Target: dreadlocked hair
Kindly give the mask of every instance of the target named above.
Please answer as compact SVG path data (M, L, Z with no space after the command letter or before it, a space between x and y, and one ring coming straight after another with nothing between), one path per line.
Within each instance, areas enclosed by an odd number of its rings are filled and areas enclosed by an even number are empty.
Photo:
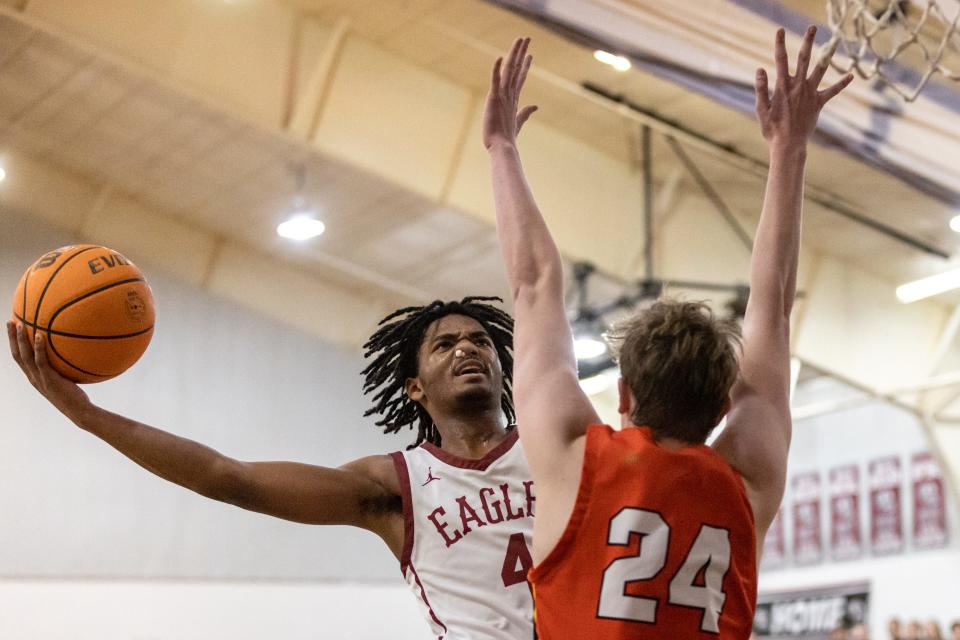
M406 307L392 313L379 322L378 329L364 345L364 358L374 358L361 373L365 378L363 389L365 395L373 393L372 405L363 415L379 414L380 418L376 423L385 433L395 433L418 422L418 438L408 449L414 448L426 441L440 447L441 436L430 416L421 404L409 398L405 391L405 380L418 376L419 350L427 329L434 321L449 315L463 315L474 319L488 332L497 352L503 373L503 392L501 398L501 407L509 423L515 422L515 412L512 400L513 336L513 319L508 313L486 302L503 300L498 297L470 296L458 301L435 301L427 305Z

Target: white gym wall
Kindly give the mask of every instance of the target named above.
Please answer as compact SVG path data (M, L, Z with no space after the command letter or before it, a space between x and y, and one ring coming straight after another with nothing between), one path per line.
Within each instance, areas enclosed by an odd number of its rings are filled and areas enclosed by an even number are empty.
M349 527L318 527L286 522L211 501L151 475L94 437L74 427L33 390L8 356L0 357L0 402L4 415L0 438L0 509L0 636L4 638L190 639L335 638L422 638L426 630L393 557L373 534ZM333 467L365 455L399 450L414 440L414 433L386 436L362 413L366 407L361 391L361 357L181 283L141 262L155 293L158 315L155 338L141 362L117 379L86 387L94 402L108 409L214 447L228 455L244 460L293 460ZM0 282L15 283L24 269L43 253L77 239L0 208Z

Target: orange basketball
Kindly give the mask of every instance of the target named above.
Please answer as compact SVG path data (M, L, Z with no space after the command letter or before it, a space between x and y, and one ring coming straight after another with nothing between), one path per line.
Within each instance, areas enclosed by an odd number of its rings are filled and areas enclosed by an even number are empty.
M13 300L14 318L25 326L29 338L33 340L36 331L44 332L47 342L47 354L52 367L65 377L80 383L100 382L119 375L133 365L145 351L152 337L155 318L154 302L150 288L140 270L120 253L101 246L91 245L70 245L45 254L27 269L20 281Z

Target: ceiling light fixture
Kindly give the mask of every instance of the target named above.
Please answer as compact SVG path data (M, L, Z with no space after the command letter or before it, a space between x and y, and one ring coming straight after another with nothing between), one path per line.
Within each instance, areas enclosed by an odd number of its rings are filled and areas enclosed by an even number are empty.
M951 219L949 225L952 230L960 234L960 214Z
M287 220L278 225L276 231L282 237L298 241L305 241L321 235L325 230L325 224L316 217L316 213L306 203L306 199L303 194L306 182L306 169L303 163L292 167L296 184L295 192L288 215Z
M594 53L594 58L599 61L612 67L619 71L623 72L628 70L632 67L630 61L625 57L616 55L606 51L600 50L596 50Z
M300 214L278 225L276 231L282 237L299 241L304 241L321 235L325 230L325 226L323 222L305 214Z
M607 353L607 347L604 342L595 337L586 335L576 337L574 344L575 353L577 360L588 360L596 358Z
M897 298L903 303L909 303L940 294L960 287L960 268L958 268L901 285L896 290Z
M6 171L1 166L0 168L0 182L2 182L6 177Z
M590 396L594 396L606 391L616 384L619 377L619 372L616 368L607 370L588 378L579 381L580 386L584 393Z

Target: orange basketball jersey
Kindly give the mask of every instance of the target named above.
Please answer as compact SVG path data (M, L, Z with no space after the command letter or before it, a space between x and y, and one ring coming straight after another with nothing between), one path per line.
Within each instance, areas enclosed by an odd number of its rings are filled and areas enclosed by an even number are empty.
M539 640L665 640L696 639L747 640L752 626L757 590L756 541L753 514L740 476L708 445L692 446L673 453L656 445L648 428L628 428L618 432L605 425L594 425L587 432L582 477L571 518L555 548L528 575L534 591L536 629Z

